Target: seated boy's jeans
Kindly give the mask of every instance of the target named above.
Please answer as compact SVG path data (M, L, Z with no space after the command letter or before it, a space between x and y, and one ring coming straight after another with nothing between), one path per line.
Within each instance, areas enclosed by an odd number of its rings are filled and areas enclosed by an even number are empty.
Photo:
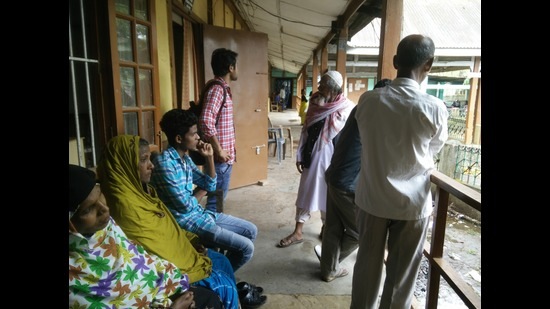
M204 245L209 248L218 248L224 251L227 251L226 256L229 260L232 266L234 271L236 271L252 258L254 251L254 242L257 236L258 231L256 225L246 220L219 212L216 222L216 227L212 230L199 235Z

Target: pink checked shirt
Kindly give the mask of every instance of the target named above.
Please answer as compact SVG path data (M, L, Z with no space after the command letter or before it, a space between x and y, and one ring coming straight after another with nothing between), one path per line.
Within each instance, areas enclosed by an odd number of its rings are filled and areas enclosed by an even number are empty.
M220 77L216 77L216 79L222 82L227 91L227 96L225 102L225 106L221 108L224 92L222 86L218 85L213 85L206 94L204 101L204 109L199 119L199 125L201 130L204 134L205 139L209 141L212 136L216 136L219 142L221 147L229 153L231 157L227 164L233 164L236 160L235 137L235 133L233 115L233 103L230 88L226 82ZM218 115L218 111L220 111L221 115L217 124L216 121ZM218 163L220 161L215 153L215 159Z

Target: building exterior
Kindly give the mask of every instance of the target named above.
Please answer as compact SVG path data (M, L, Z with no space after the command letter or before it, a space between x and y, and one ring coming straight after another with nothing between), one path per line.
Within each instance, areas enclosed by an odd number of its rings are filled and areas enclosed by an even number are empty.
M187 108L189 101L196 100L202 86L212 75L209 63L210 52L215 48L223 46L239 52L239 80L231 85L236 105L236 124L239 161L235 167L232 188L255 183L267 176L267 128L268 98L278 83L288 82L290 92L294 95L292 107L296 108L295 99L304 86L308 92L316 89L316 81L311 77L325 69L337 69L346 75L346 91L352 100L375 84L377 78L376 69L380 43L380 20L375 18L364 29L372 32L357 31L348 41L345 50L345 68L338 64L343 52L336 50L334 35L335 27L324 27L320 33L294 41L292 34L304 29L310 31L306 25L288 22L292 16L301 16L301 20L321 23L369 12L379 16L381 1L353 1L345 2L305 0L298 3L279 3L280 7L293 5L292 9L281 9L278 18L285 26L280 34L251 30L259 24L249 16L243 3L231 0L215 1L170 0L166 1L142 0L111 0L89 1L69 0L69 162L92 168L96 166L104 146L111 137L121 134L135 134L146 138L154 149L162 150L166 138L160 133L159 121L163 113L173 108ZM435 68L441 64L442 72L434 72L425 88L449 102L475 101L477 85L454 84L466 78L450 76L448 68L454 66L461 72L476 72L480 72L480 50L479 45L471 47L479 54L457 55L440 54ZM431 6L411 5L409 0L403 2L404 34L425 30L410 26L425 23L432 29L434 21L426 17L415 20L408 18L410 11L415 17L426 11L434 13L442 11L434 1L423 1ZM282 68L272 66L279 63L277 52L284 52L288 60L299 45L302 54L309 49L309 61L301 62L283 60ZM446 37L457 37L462 43L466 41L463 35L480 39L480 29L477 34L465 28L469 23L462 18L454 24L461 28ZM469 12L480 25L480 0L461 0L465 12ZM277 0L262 1L265 11L275 10ZM307 4L312 1L325 13L313 15ZM446 11L455 12L454 20L459 12L450 8L456 0L446 2ZM451 84L457 91L451 93L447 88L442 91L442 84ZM470 128L476 128L476 117L472 113ZM274 42L281 46L274 51L272 47ZM247 167L251 164L256 167L253 173ZM274 35L284 38L280 43ZM296 60L304 57L296 53ZM256 18L261 10L257 7ZM440 46L453 47L446 43ZM325 38L318 39L325 32Z

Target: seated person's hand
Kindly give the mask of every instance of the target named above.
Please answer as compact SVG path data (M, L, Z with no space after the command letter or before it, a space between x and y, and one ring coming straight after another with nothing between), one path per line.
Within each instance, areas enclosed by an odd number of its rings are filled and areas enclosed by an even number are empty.
M212 157L214 153L213 150L213 149L210 143L205 143L204 141L200 140L199 141L197 145L197 151L203 156L208 157Z
M193 292L189 290L185 292L176 296L178 298L173 299L173 302L170 308L175 309L194 309L195 307L194 294Z

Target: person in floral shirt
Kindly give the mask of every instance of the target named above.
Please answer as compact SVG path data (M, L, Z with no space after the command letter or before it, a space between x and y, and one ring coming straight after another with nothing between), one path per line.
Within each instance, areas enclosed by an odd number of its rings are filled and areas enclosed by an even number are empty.
M95 180L95 175L92 171L76 165L69 165L69 308L186 308L197 308L195 302L195 293L201 294L201 298L205 298L220 299L214 292L204 288L192 291L187 274L183 273L173 264L152 254L147 253L143 247L131 241L111 217L99 184Z

